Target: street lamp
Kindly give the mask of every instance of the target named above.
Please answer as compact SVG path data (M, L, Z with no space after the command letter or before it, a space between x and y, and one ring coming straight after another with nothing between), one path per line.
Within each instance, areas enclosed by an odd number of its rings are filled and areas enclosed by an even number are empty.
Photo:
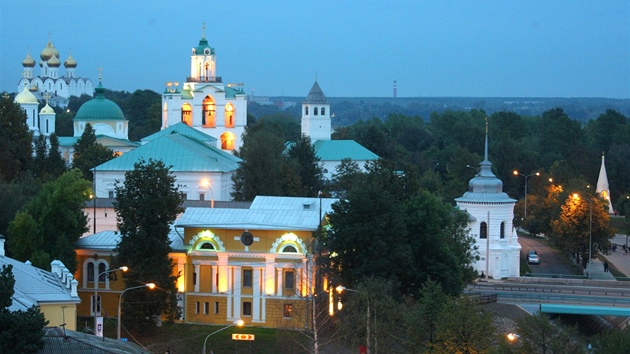
M208 179L204 179L202 180L201 181L201 186L205 188L208 188L211 194L211 208L214 208L214 198L213 191L211 187L211 183Z
M126 291L142 288L146 288L153 289L157 286L153 283L148 283L143 285L131 287L126 289L122 291L119 298L118 307L118 314L117 335L117 339L120 340L121 338L121 301L124 294Z
M226 329L234 326L238 326L240 327L244 325L244 321L240 319L236 321L235 321L231 324L222 328L207 335L204 341L203 349L202 350L202 354L206 354L206 346L208 338L213 335Z
M527 198L528 182L528 178L535 175L536 176L540 176L540 172L533 173L526 175L518 172L518 170L514 170L513 173L516 177L517 176L519 175L524 177L525 179L524 194L525 192L524 205L524 219L526 219L527 215Z
M370 343L370 308L369 297L367 296L366 295L367 303L366 327L366 334L367 354L370 354L371 350ZM344 291L349 291L354 292L361 293L360 291L352 289L347 288L341 285L340 285L336 287L336 291L340 294Z
M589 241L588 258L587 269L590 268L591 260L592 237L592 201L591 199L587 199L589 203ZM573 199L576 200L580 200L580 198L579 194L575 193L573 195ZM588 276L590 280L591 274L590 276L590 271L588 271Z
M102 337L102 331L97 331L98 319L98 315L101 311L101 303L98 298L98 283L101 275L104 275L120 270L124 272L128 271L128 266L123 266L121 267L107 270L98 274L98 275L94 280L94 289L95 287L94 296L94 326L95 334Z

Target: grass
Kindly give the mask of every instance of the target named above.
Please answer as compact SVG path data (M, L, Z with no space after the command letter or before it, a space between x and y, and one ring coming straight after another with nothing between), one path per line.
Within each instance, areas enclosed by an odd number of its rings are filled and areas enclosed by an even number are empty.
M196 354L201 353L206 336L218 330L222 331L210 335L207 342L207 353L245 353L268 354L294 354L307 353L302 346L309 347L309 339L297 331L252 327L231 327L221 330L226 326L216 326L175 323L173 324L165 324L149 333L135 336L136 342L128 335L122 335L132 342L137 343L152 353L166 353L169 349L172 353L183 354ZM117 324L115 320L104 320L104 332L106 337L116 338L116 328ZM232 340L232 333L247 334L255 335L255 341L244 341ZM79 317L78 331L82 331L87 326L92 327L92 318L86 317Z

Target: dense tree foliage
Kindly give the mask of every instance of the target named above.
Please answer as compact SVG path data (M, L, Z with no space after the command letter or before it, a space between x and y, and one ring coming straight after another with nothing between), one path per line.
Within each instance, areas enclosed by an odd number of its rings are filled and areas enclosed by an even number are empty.
M51 261L55 259L62 261L67 268L74 274L77 263L74 245L80 236L87 231L87 217L83 212L83 208L91 192L91 183L83 178L80 171L74 169L65 173L55 180L44 184L38 194L28 202L22 210L18 212L8 228L8 244L13 258L23 261L29 260L36 266L43 269L48 269Z
M575 329L550 320L547 314L538 312L533 315L524 317L517 322L517 332L520 336L513 345L512 350L507 352L520 353L584 353L584 344L576 340L577 336Z
M11 265L3 265L0 271L0 353L14 353L18 354L27 353L37 353L43 348L44 344L43 340L44 328L48 322L36 306L31 307L25 311L19 310L11 312L7 309L12 303L12 297L14 293L15 278L14 278Z
M125 179L122 185L116 185L117 200L114 202L121 239L116 249L117 255L114 261L116 266L128 265L129 271L123 274L127 289L149 283L155 283L158 288L152 291L145 289L135 289L133 295L123 302L123 323L126 327L145 332L156 326L155 317L164 314L171 321L178 317L179 311L177 304L175 283L177 276L173 275L173 260L169 257L170 247L169 233L171 226L182 209L183 195L178 191L175 178L163 162L152 160L147 161L141 160L134 165L134 169L125 173Z
M0 98L0 180L10 182L14 180L18 175L27 171L30 167L32 159L32 153L33 149L31 143L33 138L26 121L27 117L24 111L18 104L14 104L8 96L4 96Z
M91 169L114 158L114 154L112 150L105 147L96 141L95 131L91 125L88 122L82 135L76 143L74 147L74 152L72 164L74 168L78 169L82 172L85 179L92 181L93 179L93 173Z

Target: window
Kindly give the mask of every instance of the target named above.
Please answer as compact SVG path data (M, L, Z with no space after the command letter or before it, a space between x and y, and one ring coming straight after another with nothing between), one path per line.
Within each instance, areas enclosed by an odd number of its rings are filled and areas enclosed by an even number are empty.
M193 285L196 285L196 279L197 275L196 272L193 272L192 275L192 279Z
M243 315L246 316L251 316L252 314L252 303L250 302L243 302Z
M283 248L282 252L289 253L297 253L297 249L294 246L290 245Z
M91 309L92 315L96 315L100 314L101 310L101 298L100 296L96 296L96 297L96 299L94 295L91 296Z
M505 222L502 222L500 225L500 238L503 239L505 238Z
M318 114L318 109L316 106L314 109L313 115L317 116Z
M220 310L219 303L218 301L215 301L214 308L214 313L217 314L219 313L219 308Z
M99 272L98 282L105 282L106 280L106 264L104 263L100 263L98 266L98 274Z
M243 272L243 287L252 287L252 270L250 269L244 269Z
M287 271L285 272L285 276L284 287L287 289L293 289L295 285L295 272L293 271Z
M227 103L225 107L225 127L228 128L233 128L234 126L234 107L231 103Z
M114 191L109 191L108 193L108 197L110 198L114 198Z
M221 149L226 150L234 150L235 146L235 135L230 132L225 132L220 136L221 144Z
M200 313L200 302L198 301L197 300L196 305L195 313L198 314Z
M215 275L215 287L218 287L219 285L219 276L218 271Z
M321 115L325 115L325 107L321 107Z
M94 267L94 263L90 262L87 265L87 280L90 281L94 281L95 276L94 271L95 271Z
M205 242L199 247L200 249L209 250L213 250L215 249L213 244L209 242Z
M303 107L305 108L304 113L306 115L310 114L309 113L308 106Z
M186 103L182 106L181 111L181 121L189 126L192 126L192 107L187 103Z
M488 234L488 230L487 225L485 222L482 222L480 226L480 238L483 239L487 239Z
M187 197L187 193L182 193L182 196L183 200L187 200L188 198Z
M293 305L291 304L284 304L284 310L283 314L285 318L291 318L292 316L293 309Z
M209 312L209 302L204 302L204 315L207 315Z
M215 127L215 118L216 106L213 99L209 95L203 100L202 107L202 125L205 127Z
M199 195L199 199L200 201L204 201L205 199L205 193L200 193Z

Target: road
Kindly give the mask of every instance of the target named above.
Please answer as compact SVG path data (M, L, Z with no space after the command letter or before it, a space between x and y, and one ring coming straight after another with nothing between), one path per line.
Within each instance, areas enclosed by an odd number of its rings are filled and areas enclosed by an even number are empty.
M530 267L532 273L547 274L564 274L571 275L572 273L555 250L549 247L535 238L523 237L519 237L519 242L521 245L521 257L525 258L528 251L531 250L535 250L540 257L541 261L539 265L531 264Z

